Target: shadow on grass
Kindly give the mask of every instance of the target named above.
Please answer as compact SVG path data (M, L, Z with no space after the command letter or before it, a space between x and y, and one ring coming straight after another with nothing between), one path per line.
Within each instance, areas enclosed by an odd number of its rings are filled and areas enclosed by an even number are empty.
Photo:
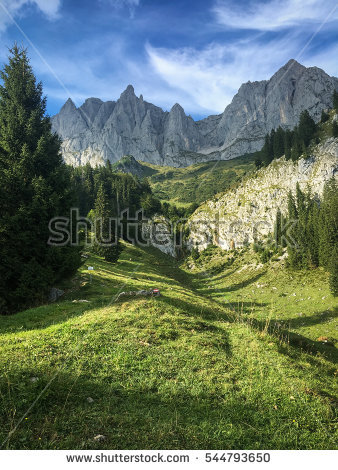
M201 290L198 292L204 293L217 292L222 293L233 292L239 290L248 286L259 280L265 273L264 272L256 275L244 281L223 288L207 289ZM210 282L214 281L212 280L212 278Z
M316 312L310 316L302 316L295 318L283 319L283 322L291 328L297 329L297 328L310 326L324 323L332 319L337 317L338 312L336 308L332 310L326 310L322 312ZM276 321L278 320L273 320Z
M162 390L163 379L153 374L151 383L139 385L129 383L127 387L122 386L113 376L102 377L100 382L93 376L78 376L62 371L51 384L2 448L7 449L199 449L293 449L330 448L334 437L330 435L330 423L324 412L318 426L319 413L308 413L310 404L323 411L324 405L319 403L317 397L313 396L306 403L276 411L272 405L239 392L221 394L215 389L193 395L189 387L172 380L172 386ZM11 390L11 397L0 409L0 444L5 440L36 397L50 381L50 375L39 375L39 381L33 384L27 383L25 388ZM307 424L299 428L292 425L292 418ZM93 437L100 434L106 437L102 441L95 441ZM12 384L22 381L22 377L12 377ZM282 433L275 430L286 430L286 418L291 422L286 431ZM36 371L26 371L26 375L36 375ZM12 415L14 403L17 413ZM88 397L92 398L92 402L88 403Z

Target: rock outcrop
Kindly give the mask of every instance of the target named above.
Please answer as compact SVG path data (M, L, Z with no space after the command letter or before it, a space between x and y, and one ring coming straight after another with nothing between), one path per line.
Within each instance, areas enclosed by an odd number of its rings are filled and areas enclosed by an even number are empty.
M302 158L296 162L288 161L283 157L272 162L268 167L260 169L252 177L241 183L239 187L229 191L220 196L208 201L194 212L189 221L190 232L188 242L190 248L195 246L200 252L210 244L216 244L223 249L239 248L256 240L262 240L273 231L277 210L280 209L282 213L287 214L287 204L289 191L295 192L297 181L303 191L309 186L313 195L321 197L325 183L332 177L338 177L338 139L330 138L317 145L309 158Z
M59 113L52 118L52 127L63 139L62 152L66 162L75 166L89 163L93 166L102 164L107 160L115 162L125 155L133 155L136 159L156 164L180 167L203 161L219 159L229 159L261 149L266 132L281 125L285 128L292 128L297 124L300 112L307 108L313 117L318 122L322 110L332 106L332 94L334 89L338 89L338 78L328 76L322 69L314 67L307 68L292 59L268 80L243 84L223 113L195 122L191 117L186 115L182 107L177 103L167 112L135 95L133 87L129 85L116 102L112 101L104 102L96 98L89 98L78 109L69 98Z

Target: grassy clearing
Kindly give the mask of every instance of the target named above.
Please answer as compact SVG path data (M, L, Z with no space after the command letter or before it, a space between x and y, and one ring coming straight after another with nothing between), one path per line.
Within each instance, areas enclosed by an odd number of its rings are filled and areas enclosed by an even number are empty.
M254 168L254 156L249 155L226 161L214 161L195 164L185 168L164 167L156 165L140 162L147 171L148 178L154 194L163 201L170 202L178 206L186 206L192 203L200 203L211 198L217 193L225 191L232 185L238 181L248 172Z
M208 281L197 272L186 272L178 267L175 261L153 249L143 250L127 245L118 263L113 265L91 255L85 263L95 267L93 282L89 283L85 265L69 286L67 294L60 302L25 311L11 317L1 317L1 377L0 381L1 417L1 442L15 430L3 447L21 449L111 449L234 448L238 449L331 448L335 447L334 406L336 368L331 356L319 350L309 354L238 318L241 311L231 308L207 288ZM160 287L163 295L158 298L135 298L129 301L110 303L119 290ZM234 296L248 288L249 283L231 291ZM231 271L224 270L213 277L223 276L223 284ZM107 438L99 444L92 439L99 433ZM39 401L25 414L40 393ZM73 300L88 300L90 303L73 303ZM230 284L236 286L235 277Z
M243 250L239 253L234 251L226 252L215 247L211 247L203 253L198 261L194 262L189 260L185 267L194 265L193 273L198 274L196 288L200 292L223 304L240 311L244 318L277 323L286 329L314 341L321 337L327 337L331 343L336 344L338 339L337 300L330 294L328 275L322 268L298 271L286 269L284 257L274 256L268 263L262 264L258 255L250 249ZM206 280L202 278L207 273Z

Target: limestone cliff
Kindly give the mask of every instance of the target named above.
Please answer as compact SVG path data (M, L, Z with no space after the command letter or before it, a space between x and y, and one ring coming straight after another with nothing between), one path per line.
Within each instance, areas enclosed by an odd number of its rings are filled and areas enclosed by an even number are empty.
M297 123L301 110L308 109L313 118L318 121L322 110L332 106L332 94L334 89L338 89L338 79L327 75L323 70L315 67L306 68L292 59L268 80L243 84L223 113L195 122L191 117L186 115L182 107L177 103L167 112L135 95L133 87L129 85L116 102L112 101L104 102L96 98L89 98L78 109L70 99L52 119L52 126L62 139L62 153L66 162L75 166L89 163L93 166L103 164L105 160L118 161L123 155L133 155L136 159L156 164L180 167L203 161L219 159L229 159L261 149L265 134L280 125L286 128L293 128Z
M224 249L238 248L257 240L261 240L273 231L274 224L278 207L285 215L287 211L287 198L289 191L295 192L297 181L303 191L309 186L312 194L321 197L325 182L334 176L338 177L338 138L329 138L315 147L308 158L302 158L296 162L288 161L283 157L274 161L267 167L259 170L236 188L208 201L194 212L189 221L190 231L188 242L189 247L195 246L200 250L205 249L209 243L215 244Z

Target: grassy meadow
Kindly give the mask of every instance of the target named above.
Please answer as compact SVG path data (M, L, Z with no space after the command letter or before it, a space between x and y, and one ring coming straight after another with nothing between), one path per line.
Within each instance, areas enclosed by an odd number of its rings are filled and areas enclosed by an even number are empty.
M0 318L0 344L1 366L0 389L0 438L4 449L196 449L206 448L251 449L324 449L336 447L335 410L337 389L336 348L315 339L320 336L336 338L333 299L328 292L326 274L309 273L298 280L295 274L290 275L280 262L270 262L262 267L244 266L241 259L229 260L233 253L221 254L211 249L198 261L187 260L182 267L173 259L155 250L126 245L117 264L108 263L90 253L76 276L63 286L67 293L55 303L38 307L10 316ZM163 294L157 298L134 298L114 301L120 290L136 290L158 286ZM90 283L87 265L94 265L93 279ZM100 433L106 437L98 443L93 438ZM270 328L274 321L282 323L282 328ZM290 336L297 333L301 342Z
M218 193L226 191L230 187L240 181L243 176L254 168L254 155L246 155L231 160L221 161L214 161L198 163L184 168L178 168L154 165L148 163L140 162L145 169L144 175L147 176L154 195L163 201L172 203L178 206L186 206L192 203L199 204L209 199Z

